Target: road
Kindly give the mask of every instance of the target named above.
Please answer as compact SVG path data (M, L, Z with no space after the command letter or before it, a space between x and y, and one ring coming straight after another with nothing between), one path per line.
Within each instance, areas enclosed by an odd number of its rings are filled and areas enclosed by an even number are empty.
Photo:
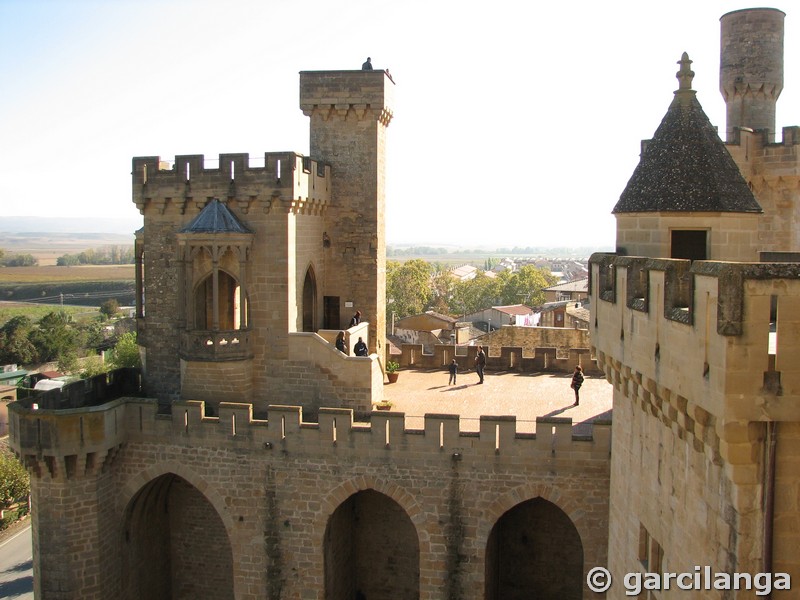
M33 600L32 542L30 525L27 525L0 544L0 599L14 599Z

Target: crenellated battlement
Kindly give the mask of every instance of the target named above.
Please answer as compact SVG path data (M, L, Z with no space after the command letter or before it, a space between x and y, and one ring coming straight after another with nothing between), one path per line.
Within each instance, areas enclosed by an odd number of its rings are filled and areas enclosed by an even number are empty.
M80 476L100 468L126 443L173 444L190 447L217 447L238 451L247 449L252 458L272 456L273 461L286 454L323 459L334 453L364 458L389 456L401 463L406 455L416 461L424 454L443 459L508 461L565 459L608 462L610 450L611 422L596 422L591 425L591 435L575 436L572 432L572 418L538 418L536 434L518 433L514 416L481 416L479 432L461 430L458 414L425 414L423 429L405 429L405 413L375 411L369 423L355 422L351 409L320 408L318 423L303 422L301 406L270 405L268 420L254 419L252 404L220 403L218 416L207 416L204 401L174 402L171 415L159 414L156 400L129 397L86 409L54 410L32 410L17 402L10 407L14 424L10 441L12 448L37 477L48 473L51 478Z
M252 166L250 157L247 153L220 154L217 168L207 167L204 155L179 155L171 166L157 157L137 157L133 159L133 200L142 214L148 205L154 205L162 215L169 205L177 208L180 214L199 212L213 197L236 207L244 213L259 209L266 213L275 208L293 212L317 214L327 206L331 197L331 174L329 165L292 152L265 153L262 166Z
M643 258L597 253L590 258L591 332L599 363L612 383L618 386L628 379L658 395L660 390L693 403L707 413L730 419L761 420L797 420L800 416L800 367L794 359L800 349L800 263L737 263Z

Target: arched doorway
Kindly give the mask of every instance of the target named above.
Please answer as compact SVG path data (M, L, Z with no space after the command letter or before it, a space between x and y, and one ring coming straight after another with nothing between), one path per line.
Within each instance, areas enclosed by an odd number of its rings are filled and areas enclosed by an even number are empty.
M224 526L213 506L196 488L177 475L165 474L147 483L131 500L126 511L124 523L122 597L134 600L186 600L200 598L211 600L230 600L234 598L232 549Z
M325 583L325 600L417 600L419 596L419 542L415 527L402 507L389 497L374 490L366 490L354 494L339 506L329 519L326 529L324 545Z
M579 533L569 517L556 505L542 498L534 498L517 505L505 513L493 527L488 540L486 554L486 581L485 600L580 600L583 596L583 549Z
M307 332L312 332L316 331L316 303L317 291L315 277L313 267L309 267L306 273L303 287L302 306L302 331Z

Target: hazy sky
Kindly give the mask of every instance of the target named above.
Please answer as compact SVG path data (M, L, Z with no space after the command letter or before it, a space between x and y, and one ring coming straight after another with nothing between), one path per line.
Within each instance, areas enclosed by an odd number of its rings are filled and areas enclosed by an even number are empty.
M638 161L640 141L652 136L672 99L681 52L688 51L696 75L693 86L711 122L724 132L725 108L718 89L720 18L725 12L764 4L729 0L576 0L572 2L479 2L420 0L322 2L313 0L0 0L0 217L14 215L138 217L131 199L130 169L132 156L202 154L213 167L220 152L247 152L257 157L268 151L308 152L308 120L298 108L298 73L303 70L357 69L369 54L376 68L389 68L396 82L394 116L388 131L387 236L390 243L538 245L614 245L614 221L610 213ZM785 11L785 88L778 105L777 127L800 124L800 5L784 0L767 5Z

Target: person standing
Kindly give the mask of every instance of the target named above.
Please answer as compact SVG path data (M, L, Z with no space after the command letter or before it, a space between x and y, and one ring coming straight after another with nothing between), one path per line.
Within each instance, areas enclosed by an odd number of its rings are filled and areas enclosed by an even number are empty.
M366 61L362 64L362 70L373 70L373 67L371 61L371 57L368 57Z
M575 399L574 406L579 405L579 391L584 381L584 377L582 371L582 366L576 366L572 377L571 386L575 393Z
M359 337L357 342L354 347L354 352L355 356L360 356L364 357L368 356L368 348L364 341L362 337Z
M456 379L458 371L458 365L456 359L454 358L449 366L449 371L450 375L449 380L449 385L456 385Z
M479 384L484 384L484 372L486 361L486 356L482 346L478 345L478 351L475 358L475 362L477 373L479 377Z
M349 328L351 328L361 323L361 312L357 310L350 320Z

